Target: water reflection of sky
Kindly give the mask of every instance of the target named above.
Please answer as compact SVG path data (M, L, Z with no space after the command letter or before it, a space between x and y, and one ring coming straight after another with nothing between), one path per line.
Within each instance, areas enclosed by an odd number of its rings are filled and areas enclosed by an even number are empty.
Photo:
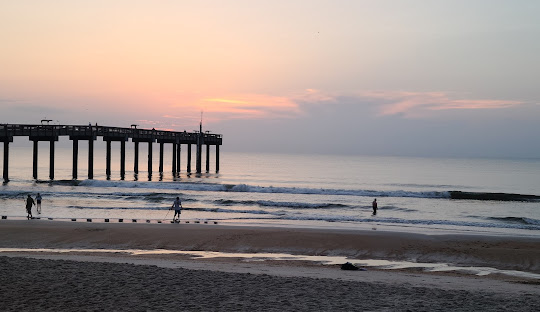
M33 253L47 252L48 253L111 253L137 256L152 255L185 255L199 259L222 258L233 258L240 259L247 262L254 261L265 261L269 260L278 261L308 261L325 265L331 265L342 264L346 262L350 262L360 267L372 267L380 269L405 269L418 268L428 272L447 272L451 271L480 276L492 274L500 274L510 276L534 279L540 279L540 274L511 270L504 270L488 267L464 267L443 263L423 263L404 261L374 260L372 259L353 259L345 257L335 256L319 256L297 255L278 253L231 253L208 251L185 251L158 249L153 250L131 249L58 249L37 248L35 249L27 248L0 248L0 253L10 253L14 252Z

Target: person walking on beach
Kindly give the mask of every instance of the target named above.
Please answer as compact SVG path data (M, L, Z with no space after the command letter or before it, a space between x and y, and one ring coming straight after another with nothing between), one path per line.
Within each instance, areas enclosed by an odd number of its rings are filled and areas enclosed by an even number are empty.
M174 207L175 212L173 218L173 222L176 221L176 222L180 221L180 217L182 206L181 202L179 198L180 197L176 197L175 202L174 200L173 204L170 209L173 209ZM179 217L176 219L177 215Z
M27 219L29 219L33 218L32 213L32 206L36 204L35 203L33 199L30 195L27 195L26 204L27 215Z
M41 193L37 193L37 195L35 199L36 199L36 206L38 214L41 214L41 202L42 198L40 194Z
M377 201L375 198L372 203L373 213L373 215L376 215L377 213Z

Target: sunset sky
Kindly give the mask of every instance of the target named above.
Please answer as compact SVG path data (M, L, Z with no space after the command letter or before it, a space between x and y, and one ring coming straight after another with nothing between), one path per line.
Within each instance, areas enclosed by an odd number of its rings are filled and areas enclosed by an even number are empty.
M0 2L0 123L37 123L45 117L61 124L97 124L128 127L135 122L141 127L187 131L197 129L202 110L205 130L224 134L223 151L464 157L540 157L540 1L455 0L451 1L380 0L214 1L138 1L134 0L96 1L63 0L59 1L18 0Z

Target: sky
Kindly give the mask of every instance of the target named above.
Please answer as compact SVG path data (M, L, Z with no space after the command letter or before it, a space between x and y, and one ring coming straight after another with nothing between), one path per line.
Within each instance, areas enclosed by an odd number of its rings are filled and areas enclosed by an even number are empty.
M41 119L50 119L59 124L95 124L124 127L137 123L139 127L180 131L197 129L202 114L204 130L223 134L223 151L283 153L456 157L540 158L540 18L540 1L458 0L372 0L272 0L191 1L173 0L57 1L0 1L0 123L39 123Z

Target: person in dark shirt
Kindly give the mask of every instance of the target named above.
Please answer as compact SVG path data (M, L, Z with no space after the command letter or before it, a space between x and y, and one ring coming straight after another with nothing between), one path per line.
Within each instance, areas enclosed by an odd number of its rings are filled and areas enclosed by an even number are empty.
M27 219L31 219L33 217L32 214L32 206L36 204L35 203L33 199L30 195L28 195L26 201L26 207L27 215Z

